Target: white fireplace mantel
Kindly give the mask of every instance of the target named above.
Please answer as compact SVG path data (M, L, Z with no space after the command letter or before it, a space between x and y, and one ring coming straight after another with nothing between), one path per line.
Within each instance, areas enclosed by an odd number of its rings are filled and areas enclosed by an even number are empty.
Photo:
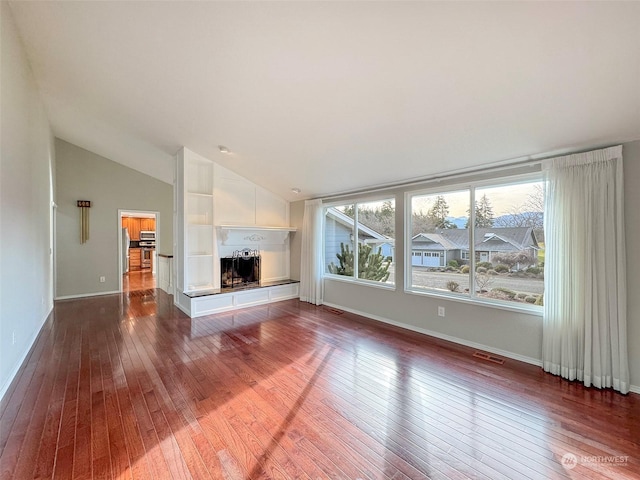
M218 225L217 228L219 232L219 239L222 245L232 245L271 244L273 245L285 243L290 233L298 230L294 227L279 227L267 226L245 225Z

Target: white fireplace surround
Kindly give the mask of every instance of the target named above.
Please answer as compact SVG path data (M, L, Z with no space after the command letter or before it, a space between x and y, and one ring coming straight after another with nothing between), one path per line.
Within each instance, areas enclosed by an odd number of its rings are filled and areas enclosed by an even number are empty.
M206 315L248 306L298 297L298 283L290 281L290 234L297 230L289 225L289 203L285 200L216 163L186 148L182 148L177 152L174 195L176 212L175 280L176 292L174 301L177 306L191 317ZM260 251L260 287L254 289L228 292L221 289L221 258L231 256L233 252L246 249Z
M285 245L291 232L296 232L296 228L292 227L258 226L254 225L218 225L217 227L219 234L218 241L223 245L245 245L250 248L253 245L265 244L274 245Z

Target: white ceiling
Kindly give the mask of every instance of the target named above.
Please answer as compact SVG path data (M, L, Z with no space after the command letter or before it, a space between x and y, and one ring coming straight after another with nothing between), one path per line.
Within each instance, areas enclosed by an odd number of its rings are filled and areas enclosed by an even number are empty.
M640 138L640 2L521 3L397 2L15 2L10 3L56 136L165 181L172 183L172 157L182 144L290 200L353 190L538 154L610 144ZM225 157L216 146L227 145L234 154ZM291 187L301 188L302 195L291 194Z

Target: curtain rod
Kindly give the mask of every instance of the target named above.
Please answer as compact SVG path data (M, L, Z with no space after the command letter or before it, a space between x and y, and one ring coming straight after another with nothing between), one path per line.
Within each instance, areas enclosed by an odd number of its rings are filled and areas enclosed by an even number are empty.
M408 181L401 181L393 183L379 185L368 188L333 193L326 196L313 197L313 199L329 200L341 197L369 193L374 193L404 187L414 186L429 182L438 182L476 174L482 174L509 170L528 166L533 167L539 165L544 161L552 158L606 148L620 143L594 147L578 150L564 149L552 153L538 154L515 158L475 167L469 167L431 175Z

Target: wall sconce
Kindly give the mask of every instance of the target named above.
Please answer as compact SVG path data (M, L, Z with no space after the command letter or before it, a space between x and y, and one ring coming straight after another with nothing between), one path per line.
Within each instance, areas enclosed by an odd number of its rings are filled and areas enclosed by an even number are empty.
M91 202L86 200L78 200L77 205L80 209L80 240L81 244L86 243L89 239L89 231L90 233L89 224L89 209L91 206Z

